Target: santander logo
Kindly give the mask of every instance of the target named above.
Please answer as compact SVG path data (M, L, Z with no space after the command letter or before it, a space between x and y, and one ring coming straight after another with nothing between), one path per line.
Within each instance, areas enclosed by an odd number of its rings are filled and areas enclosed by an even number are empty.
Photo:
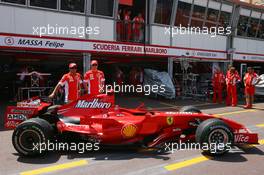
M100 109L107 109L111 107L111 103L104 102L100 102L99 99L95 98L97 99L93 99L93 101L79 100L76 105L75 108L85 108Z

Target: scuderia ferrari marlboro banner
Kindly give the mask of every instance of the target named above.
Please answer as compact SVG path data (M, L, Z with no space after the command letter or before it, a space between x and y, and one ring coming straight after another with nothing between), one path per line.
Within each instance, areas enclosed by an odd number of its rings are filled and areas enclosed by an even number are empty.
M56 38L48 37L28 36L21 35L0 34L0 48L16 49L48 51L51 50L75 52L94 52L105 53L114 54L112 53L121 54L133 54L142 55L165 56L172 56L172 57L185 55L185 56L193 58L210 59L227 59L225 51L211 51L195 49L182 48L146 45L134 44L103 41L86 40L65 38L58 39Z

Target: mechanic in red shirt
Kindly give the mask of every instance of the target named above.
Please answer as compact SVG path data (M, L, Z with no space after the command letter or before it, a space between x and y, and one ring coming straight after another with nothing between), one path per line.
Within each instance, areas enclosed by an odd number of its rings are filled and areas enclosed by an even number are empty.
M248 67L247 70L247 72L244 77L245 92L246 100L246 105L244 107L245 109L249 109L252 108L254 99L255 89L255 85L259 83L260 80L258 75L255 73L253 68L252 67Z
M232 68L232 65L228 65L228 68L226 73L226 77L229 76L231 68Z
M223 85L225 81L225 77L224 75L219 68L216 68L216 70L213 76L212 82L213 84L213 103L216 103L217 101L217 96L218 98L218 103L222 103L222 93Z
M230 64L229 66L228 64L228 69L226 74L226 78L228 75L229 77L230 71L233 66ZM235 70L235 74L238 74L238 72L239 71Z
M139 42L142 38L142 34L143 34L142 30L143 28L144 20L141 13L139 13L138 16L134 17L133 22L134 39L135 42Z
M229 71L227 73L226 78L227 92L226 101L226 105L229 106L232 104L233 107L237 106L237 89L236 85L240 80L241 82L241 79L238 73L235 69L234 67L231 67ZM231 100L230 98L231 96Z
M63 75L62 79L59 82L56 86L54 90L50 95L49 98L54 98L54 97L60 88L60 87L64 87L65 93L65 103L69 103L78 99L80 95L81 86L80 86L82 82L81 76L78 72L77 74L77 64L75 63L70 63L69 66L69 73Z
M92 60L91 63L91 70L87 71L84 76L84 86L89 95L93 95L91 96L97 95L101 93L103 93L104 88L105 78L104 73L102 71L98 70L98 62L96 60Z
M115 81L117 85L121 86L124 82L124 74L122 70L118 67L115 67Z
M130 41L131 39L132 32L131 17L130 18L131 14L131 11L127 11L124 16L125 27L126 37L126 41Z
M137 68L136 67L132 67L132 68L129 74L129 81L130 85L132 85L136 86L138 83L138 78L137 80L138 75Z
M123 34L123 24L121 20L121 18L122 10L120 10L122 9L118 10L117 18L116 27L117 35L117 39L118 41L123 40L123 36L122 38Z

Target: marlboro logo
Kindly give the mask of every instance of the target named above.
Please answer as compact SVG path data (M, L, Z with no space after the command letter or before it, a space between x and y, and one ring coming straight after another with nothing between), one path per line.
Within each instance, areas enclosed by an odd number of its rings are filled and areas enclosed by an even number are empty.
M100 102L99 99L94 99L93 101L79 100L76 105L75 108L85 108L100 109L107 109L111 107L111 103L104 102Z

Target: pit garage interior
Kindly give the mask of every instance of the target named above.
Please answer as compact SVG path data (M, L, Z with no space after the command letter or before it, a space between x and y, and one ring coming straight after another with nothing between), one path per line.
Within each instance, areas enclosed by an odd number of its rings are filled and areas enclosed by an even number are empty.
M78 71L82 76L85 71L84 64L83 53L72 53L52 52L22 51L6 50L0 52L0 57L2 58L0 61L1 82L0 89L1 102L3 103L15 101L27 98L29 96L25 92L19 92L23 95L20 95L18 90L20 88L32 87L31 83L30 76L21 76L20 73L30 73L34 71L44 74L39 81L39 87L46 87L50 90L52 89L64 74L68 72L68 63L74 62L78 64ZM168 57L149 56L121 55L116 54L116 55L97 53L92 53L90 59L98 60L99 64L99 69L105 73L106 80L106 84L113 84L116 80L117 69L121 71L123 75L122 79L124 84L131 84L130 79L132 70L135 70L144 72L144 69L150 69L168 72ZM213 65L216 64L222 68L224 66L224 62L218 64L216 61L193 59L183 58L185 59L175 58L173 64L173 81L176 86L178 81L182 81L182 59L189 63L186 73L196 75L197 77L196 81L202 77L205 77L200 81L210 81L212 73ZM38 93L31 92L30 96L38 95ZM197 75L201 73L201 77ZM43 95L48 95L47 92Z
M1 79L0 94L2 102L11 101L16 101L17 97L18 87L31 87L30 77L18 75L21 73L29 73L35 71L44 74L51 74L49 75L43 75L40 82L39 87L54 87L60 79L62 75L68 72L68 63L74 62L78 64L78 71L82 76L84 73L83 57L82 54L76 53L35 52L30 51L29 53L25 51L21 52L17 51L17 52L5 50L0 52L0 58L1 56L0 65ZM93 59L98 60L99 64L99 69L105 73L106 80L106 84L110 84L114 81L115 71L117 67L120 68L125 76L124 79L124 83L126 83L126 79L129 79L128 75L133 67L137 67L142 69L151 68L160 71L167 71L167 66L168 62L166 58L161 58L149 57L145 56L137 57L129 55L124 56L112 55L93 54L91 57L91 61Z
M50 88L54 86L64 73L68 71L68 64L71 62L75 62L79 65L79 71L82 71L82 56L79 54L70 53L34 52L27 52L11 51L5 50L7 51L1 51L0 54L1 59L0 62L0 70L1 74L0 81L0 90L1 102L12 101L16 101L18 97L18 88L29 87L33 86L46 87ZM19 73L24 73L28 74L34 71L44 74L40 77L39 85L35 85L31 83L30 75L19 75Z

